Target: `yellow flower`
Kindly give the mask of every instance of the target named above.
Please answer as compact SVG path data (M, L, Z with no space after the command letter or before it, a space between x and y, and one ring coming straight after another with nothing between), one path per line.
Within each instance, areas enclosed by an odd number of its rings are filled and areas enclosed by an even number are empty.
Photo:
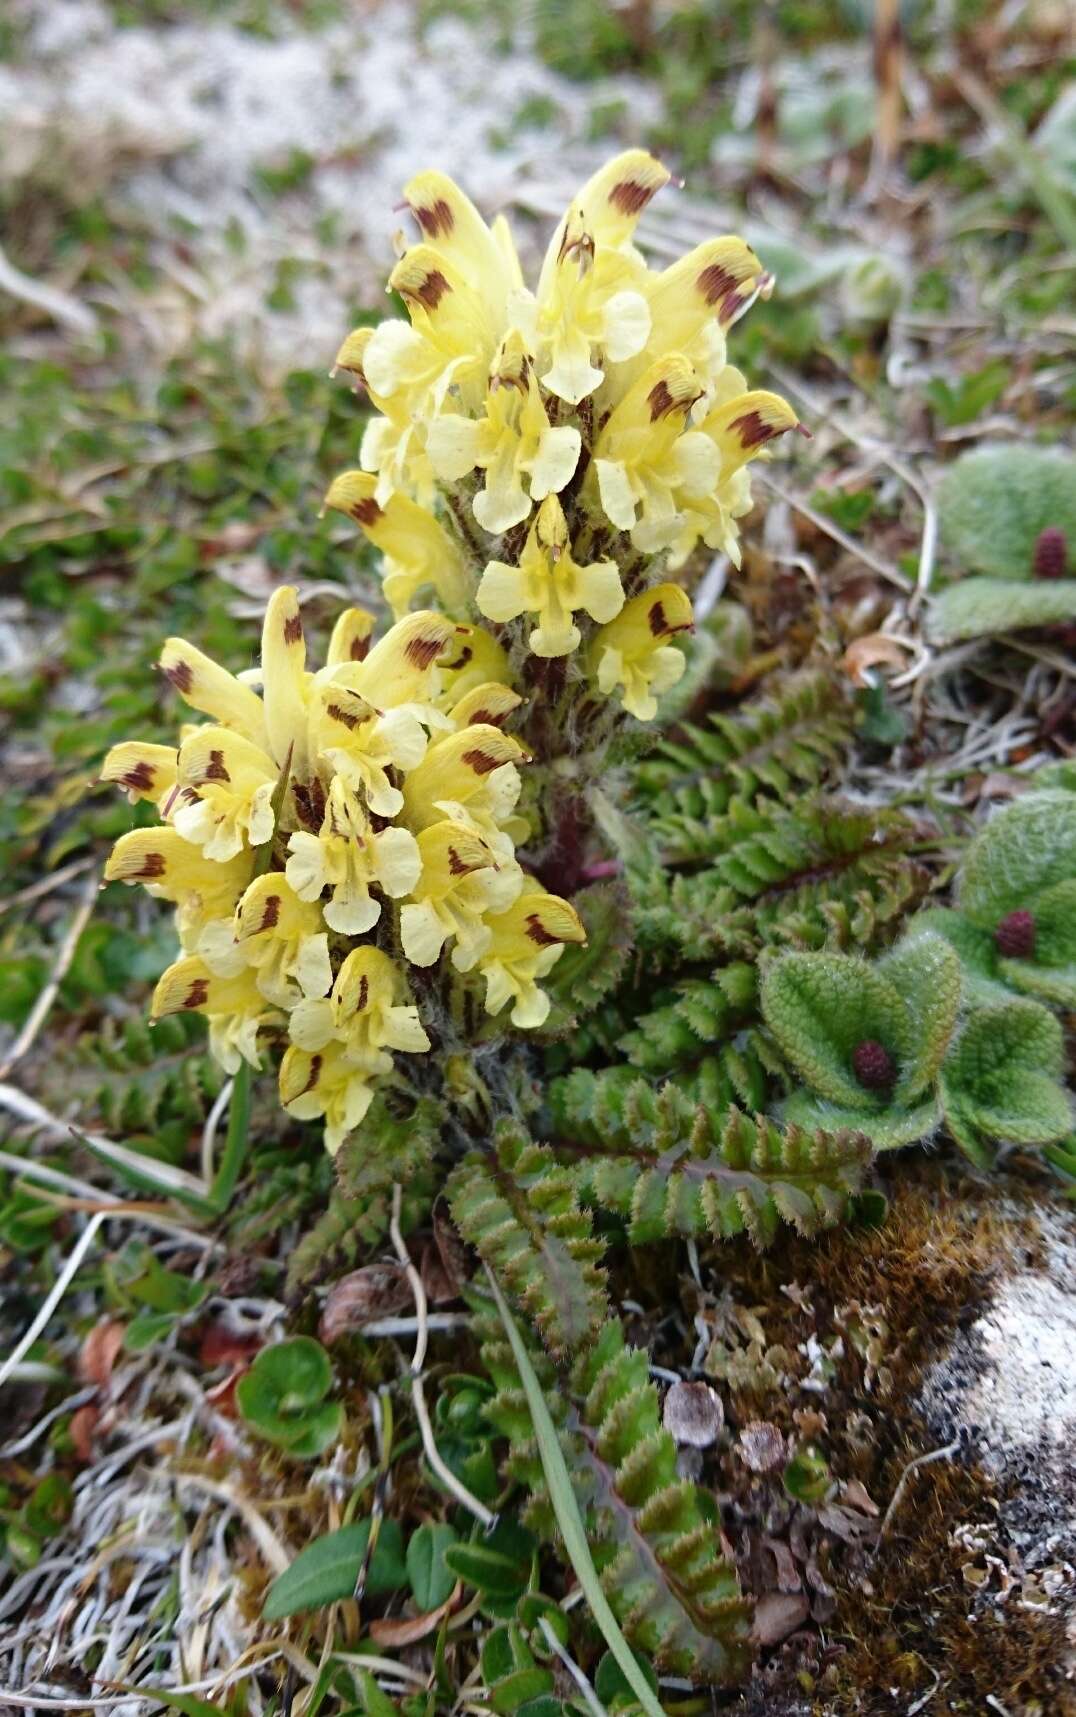
M208 1021L210 1048L214 1057L228 1073L234 1074L243 1059L256 1069L260 1064L256 1037L263 1026L277 1021L279 1016L269 1005L256 983L254 973L246 968L236 975L224 977L215 974L205 960L198 956L188 956L177 961L164 972L155 989L151 1004L151 1017L155 1019L181 1011L194 1011L205 1015Z
M726 364L726 329L772 282L753 250L739 237L727 236L707 240L659 274L648 274L643 285L651 315L651 335L644 350L627 363L613 367L609 380L616 398L621 398L638 377L663 355L674 351L687 357L700 376L707 398Z
M614 158L582 187L555 231L543 264L535 298L516 293L509 308L538 357L543 385L570 404L576 404L602 384L605 371L591 360L596 356L612 364L628 360L643 349L652 328L645 291L646 267L629 245L637 220L649 200L670 179L667 169L643 150L629 150Z
M333 373L340 368L350 373L365 390L376 410L367 423L360 449L360 463L365 471L378 474L373 496L384 507L396 489L412 491L424 505L432 505L435 492L433 471L425 451L424 416L441 408L431 391L440 374L440 362L406 323L392 320L382 326L390 332L382 337L381 346L400 342L415 347L422 362L399 383L394 383L389 394L380 394L365 370L366 355L376 330L366 327L351 332L336 355ZM375 348L375 373L384 374L384 357L380 358Z
M711 547L725 551L737 566L740 562L738 533L733 522L751 508L751 494L746 466L777 437L798 426L797 414L783 398L765 390L746 391L741 386L729 397L721 397L698 426L716 448L720 462L719 480L706 494L693 496L675 552L674 564L680 564L699 536ZM729 378L743 384L739 372L729 371Z
M335 1155L346 1137L361 1123L373 1099L373 1090L368 1072L348 1059L340 1045L331 1042L315 1054L291 1045L282 1058L279 1075L279 1092L281 1104L297 1120L313 1120L324 1117L324 1142L330 1154Z
M668 583L659 585L629 600L618 617L598 632L591 647L591 665L601 691L607 695L619 687L624 708L642 721L652 720L657 711L657 697L675 685L686 669L683 653L667 640L693 627L691 602L680 586Z
M209 925L222 924L231 937L232 916L239 897L250 881L254 855L248 850L225 863L208 860L170 827L133 830L119 838L107 862L104 874L106 881L143 882L150 894L178 905L177 927L182 947L192 953L197 952Z
M302 995L321 997L330 989L333 981L327 940L318 906L303 902L280 872L266 873L252 881L239 902L235 923L235 939L255 973L256 984L267 1000L283 1008L292 1008Z
M100 781L124 786L130 803L146 800L160 804L166 801L177 781L177 750L173 747L141 742L124 742L110 748L101 767Z
M431 743L420 765L407 775L403 791L405 820L416 833L445 819L463 824L484 840L499 860L514 861L514 844L504 827L510 823L522 784L515 764L525 755L518 742L491 725L476 724Z
M348 471L335 478L327 492L324 504L353 518L383 555L382 579L385 596L397 618L408 611L417 592L431 587L449 611L465 606L469 591L465 562L455 541L430 512L402 494L393 494L382 508L375 498L376 479L368 472Z
M684 356L674 353L656 362L631 388L613 412L597 442L593 469L601 503L608 518L621 531L630 531L634 545L645 553L657 552L675 540L685 497L703 496L714 486L720 471L720 456L712 438L699 431L684 430L691 408L702 390L696 371Z
M321 999L307 998L299 1002L290 1015L289 1030L292 1042L299 1048L315 1054L334 1041L340 1044L348 1060L370 1074L389 1072L392 1065L389 1050L422 1053L431 1047L414 1005L398 1003L397 996L403 987L401 974L390 957L375 947L363 946L350 953L341 966L330 995Z
M429 251L455 269L472 289L482 293L489 305L492 319L504 322L509 295L522 285L522 272L508 226L502 215L488 227L472 203L452 180L438 170L425 170L411 179L404 189L404 201L417 222Z
M357 936L374 927L381 915L381 904L370 895L371 884L377 884L392 900L407 895L418 880L421 862L415 836L405 829L390 827L376 833L357 798L338 775L331 783L324 820L318 835L300 830L290 835L285 877L301 901L317 902L326 886L332 889L331 901L322 908L325 922L338 933Z
M275 821L271 802L278 782L278 772L268 754L248 740L225 728L212 725L195 729L178 751L179 784L190 791L173 810L172 822L179 835L201 849L207 859L225 862L239 854L247 842L254 847L272 839Z
M523 887L523 875L516 863L499 861L486 843L469 826L445 820L423 830L418 838L422 869L420 879L413 888L411 902L402 907L400 919L401 942L407 960L423 968L436 962L447 941L454 941L452 961L459 971L469 970L491 943L492 933L482 919L485 913L504 911Z
M580 431L572 426L551 427L520 333L515 329L505 338L491 372L484 416L475 419L447 412L429 425L427 449L437 476L455 482L479 466L485 473L485 485L473 498L473 512L481 527L497 536L529 516L532 504L565 487L575 471L581 447Z
M483 615L497 622L508 622L525 612L538 614L540 624L529 634L530 649L540 657L568 655L580 643L580 633L571 616L580 609L602 624L613 619L624 603L623 591L617 566L609 560L580 567L573 559L566 520L558 498L553 494L542 503L516 566L492 560L485 569L475 600Z
M513 1002L511 1021L520 1028L536 1028L544 1022L550 1010L549 996L538 988L536 980L548 973L559 958L566 942L583 943L587 939L580 919L568 902L541 889L524 892L507 910L486 920L492 941L478 963L487 985L485 1007L490 1014L498 1014L509 1001Z

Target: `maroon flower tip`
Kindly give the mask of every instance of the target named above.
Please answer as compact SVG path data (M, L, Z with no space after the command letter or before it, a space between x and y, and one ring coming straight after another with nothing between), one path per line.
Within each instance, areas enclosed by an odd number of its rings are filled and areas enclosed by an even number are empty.
M852 1064L855 1075L861 1085L870 1090L884 1091L895 1083L897 1069L893 1057L881 1043L875 1040L864 1040L855 1047L852 1056Z
M1015 910L1000 921L995 930L995 943L998 951L1003 957L1017 959L1030 958L1034 953L1036 934L1036 926L1033 914L1026 910Z
M1035 577L1043 579L1060 579L1066 575L1068 556L1068 545L1065 531L1059 527L1050 526L1041 531L1035 543L1033 553L1033 570Z

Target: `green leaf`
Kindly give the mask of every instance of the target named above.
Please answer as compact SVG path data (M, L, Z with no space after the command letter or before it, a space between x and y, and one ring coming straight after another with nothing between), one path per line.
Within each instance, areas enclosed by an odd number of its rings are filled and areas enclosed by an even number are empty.
M892 1097L892 1107L906 1107L922 1097L934 1083L955 1028L961 997L961 969L957 953L943 938L928 931L918 931L911 934L878 963L877 970L901 995L913 1026Z
M515 1597L526 1587L537 1542L526 1529L509 1520L501 1520L490 1533L446 1548L443 1553L444 1563L449 1570L482 1593L498 1597Z
M978 637L1061 624L1076 620L1076 579L1042 580L1028 585L1008 580L972 577L948 587L933 600L929 610L927 628L930 641L937 645L946 645Z
M445 1562L445 1551L459 1542L459 1536L450 1525L427 1522L419 1527L411 1536L407 1546L406 1565L412 1593L419 1610L425 1613L435 1609L450 1597L457 1579Z
M941 1119L941 1109L935 1099L907 1108L892 1106L876 1110L833 1104L802 1091L793 1093L783 1108L785 1120L807 1129L822 1129L828 1133L838 1133L845 1130L866 1135L876 1153L899 1148L927 1138L934 1133Z
M1013 999L998 1006L982 1008L970 1017L941 1070L940 1087L947 1120L958 1137L969 1128L988 1139L1027 1144L1049 1143L1064 1137L1073 1124L1071 1106L1061 1083L1064 1062L1063 1035L1057 1019L1033 1001Z
M167 1336L176 1325L176 1317L171 1313L146 1313L136 1317L125 1327L123 1343L125 1350L136 1353L145 1351L157 1342Z
M24 1517L26 1527L37 1537L47 1539L59 1533L69 1520L74 1509L74 1494L70 1481L60 1473L52 1473L43 1478L36 1486L25 1506Z
M332 1385L332 1369L327 1355L319 1343L308 1337L295 1337L262 1350L236 1386L236 1401L243 1418L264 1438L299 1458L312 1458L321 1452L338 1436L343 1411L339 1403L322 1401Z
M864 1088L852 1070L852 1053L863 1040L877 1040L890 1052L901 1071L911 1058L915 1046L906 1009L897 990L874 968L854 956L790 952L772 959L764 969L759 989L763 1017L788 1061L813 1092L833 1103L866 1113L885 1107L885 1097Z
M606 1651L600 1660L594 1675L594 1690L600 1702L607 1707L613 1706L615 1702L633 1696L633 1690L616 1659L611 1652ZM633 1653L639 1670L654 1694L658 1695L658 1678L651 1664L638 1653Z
M1076 795L1057 790L1032 794L1009 805L994 815L969 848L963 863L958 890L960 909L974 924L992 934L1003 917L1016 910L1036 910L1038 895L1076 874Z
M368 1517L322 1537L307 1546L269 1588L263 1609L263 1620L275 1621L304 1610L315 1609L352 1596L363 1565L372 1524ZM398 1522L383 1518L366 1577L365 1592L373 1597L403 1588L408 1578L403 1552L403 1536Z
M1000 579L1030 579L1034 546L1041 531L1050 526L1062 528L1076 549L1076 461L1066 452L1012 444L986 447L966 453L949 466L938 487L937 500L941 538L961 566Z

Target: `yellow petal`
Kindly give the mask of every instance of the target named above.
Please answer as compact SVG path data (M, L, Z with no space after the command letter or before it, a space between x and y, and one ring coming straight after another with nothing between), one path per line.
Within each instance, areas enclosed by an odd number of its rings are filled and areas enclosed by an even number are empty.
M648 294L655 332L667 349L685 349L708 321L715 318L722 327L728 327L759 289L765 278L761 262L744 240L735 236L723 236L706 241L661 273L649 287Z
M336 622L331 636L326 660L329 667L345 662L361 662L365 660L370 650L375 623L374 615L356 606L343 611Z
M724 403L708 414L700 428L716 442L721 454L721 479L722 483L776 437L797 426L798 419L791 406L778 395L762 390L753 390Z
M454 727L461 729L470 725L482 725L502 726L509 715L523 703L522 697L508 686L492 681L474 686L452 705L449 715Z
M307 781L310 773L306 736L307 725L306 648L297 590L285 585L274 592L267 606L262 635L261 658L265 720L272 755L279 771L287 766L292 777L301 782Z
M225 726L233 729L264 748L268 744L262 703L255 693L207 656L183 639L169 638L164 644L159 664L161 670L188 704Z
M280 872L271 872L254 879L245 891L237 907L235 933L240 942L256 937L274 935L282 939L292 939L315 934L321 930L321 915L317 905L303 902Z
M175 748L142 742L124 742L111 748L101 767L100 781L118 784L126 788L132 804L142 799L155 802L177 782L177 753Z
M646 656L677 633L692 630L694 620L690 599L679 584L663 583L630 599L616 618L602 628L595 640L596 647L613 647L629 657Z
M374 647L362 665L357 687L378 709L387 709L402 703L420 701L428 685L430 674L457 634L465 630L454 622L432 610L423 610L407 616L396 623Z

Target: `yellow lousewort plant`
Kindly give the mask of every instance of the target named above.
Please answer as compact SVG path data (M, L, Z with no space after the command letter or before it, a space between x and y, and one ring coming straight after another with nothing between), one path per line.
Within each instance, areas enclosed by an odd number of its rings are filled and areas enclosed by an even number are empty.
M567 945L586 939L570 897L586 873L587 788L603 771L614 732L631 720L650 721L686 665L677 639L692 628L691 601L674 573L700 543L738 558L738 521L751 505L747 463L797 419L781 398L752 389L726 361L726 330L770 283L750 247L733 236L711 239L663 272L652 272L632 241L640 212L670 176L656 159L637 149L618 156L584 186L557 227L532 292L502 217L488 227L463 192L436 170L417 175L404 194L421 234L389 276L410 315L349 336L336 359L373 405L356 468L335 479L325 503L356 521L380 555L384 597L395 619L376 641L374 616L351 607L336 622L323 668L310 669L296 591L278 589L266 609L259 673L234 677L184 640L167 640L160 667L199 721L183 729L178 749L133 742L112 749L102 775L156 806L161 822L119 840L105 873L174 903L181 951L154 993L154 1016L190 1009L207 1016L212 1052L228 1071L278 1049L281 1102L299 1119L323 1118L331 1152L361 1123L378 1083L420 1088L499 1020L528 1031L544 1025L551 1003L541 984Z

